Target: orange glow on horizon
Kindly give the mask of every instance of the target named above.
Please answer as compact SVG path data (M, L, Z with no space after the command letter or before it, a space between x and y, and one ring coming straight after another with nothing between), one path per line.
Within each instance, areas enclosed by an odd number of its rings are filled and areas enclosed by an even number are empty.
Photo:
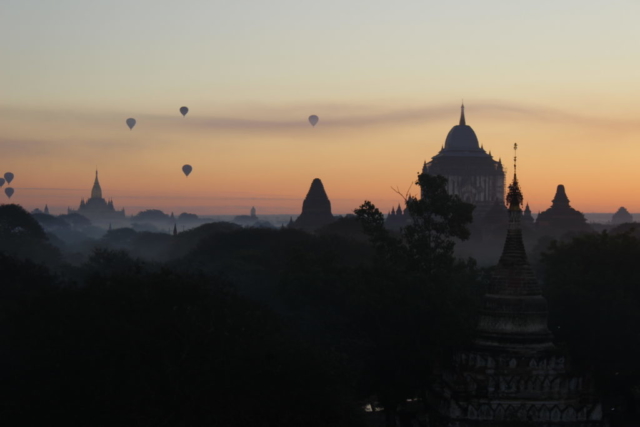
M384 213L402 200L390 187L406 191L425 161L438 152L449 130L458 120L458 106L424 106L424 120L420 116L420 109L392 109L388 105L376 111L372 107L367 115L354 115L345 110L334 116L329 108L315 110L321 120L315 128L309 125L304 114L293 115L291 111L247 112L261 120L237 119L192 107L187 117L165 115L139 116L137 126L130 132L124 122L127 114L57 113L41 111L25 116L22 111L6 115L0 121L5 132L2 143L5 153L1 167L15 174L13 201L30 210L48 204L53 213L63 213L67 207L77 208L81 197L89 197L95 167L99 169L104 196L113 200L117 209L125 208L128 215L150 208L207 215L245 214L254 205L261 214L298 214L313 177L321 179L330 198L334 214L349 213L365 200L372 200ZM513 142L519 142L518 173L525 197L533 212L548 209L558 184L564 184L573 207L583 212L613 212L623 205L631 212L640 211L640 201L630 196L638 193L640 189L635 163L640 151L635 145L632 119L590 122L588 116L574 115L552 120L554 112L522 107L525 112L515 112L486 103L467 102L467 123L474 128L481 144L505 165L510 179ZM180 168L187 163L193 166L192 175L185 177Z

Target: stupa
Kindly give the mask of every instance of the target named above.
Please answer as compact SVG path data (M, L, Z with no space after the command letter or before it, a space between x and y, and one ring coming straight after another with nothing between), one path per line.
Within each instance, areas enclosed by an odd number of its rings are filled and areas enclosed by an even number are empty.
M536 225L541 235L549 235L558 237L567 232L588 232L592 229L587 223L586 219L583 214L570 206L570 202L566 194L564 185L558 185L556 193L550 208L540 213L536 219Z
M333 222L335 219L331 211L331 204L320 178L315 178L312 183L308 193L303 202L301 215L294 221L293 227L308 230L313 230Z
M452 366L438 373L438 380L431 384L427 396L427 401L431 407L430 426L451 427L493 427L517 425L536 427L603 427L601 404L595 396L592 382L589 376L575 376L570 373L564 355L552 344L553 336L547 325L548 315L547 304L527 258L522 236L522 197L514 165L514 176L506 198L509 212L507 234L502 254L496 267L488 290L485 295L474 341L469 348L454 355Z
M633 222L633 218L632 216L625 207L620 207L616 213L612 216L612 224L616 224L616 225Z

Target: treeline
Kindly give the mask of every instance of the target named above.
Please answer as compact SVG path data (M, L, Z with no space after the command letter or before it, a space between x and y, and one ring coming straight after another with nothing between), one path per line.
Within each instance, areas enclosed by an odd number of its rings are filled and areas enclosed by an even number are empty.
M312 235L298 230L243 229L228 223L211 223L173 236L112 229L89 254L63 254L51 243L37 221L16 205L0 205L0 379L0 419L9 425L174 426L358 426L367 423L362 408L367 404L384 409L389 424L413 417L407 399L421 398L434 367L447 361L452 351L465 345L473 335L477 306L491 271L478 268L472 260L457 260L453 254L453 240L467 237L472 207L442 192L443 182L436 177L421 176L421 184L432 197L408 200L407 207L422 219L396 236L384 228L382 215L371 203L364 203L353 217L342 219ZM550 306L550 326L576 369L594 369L610 415L616 425L638 425L640 334L638 271L634 261L640 258L640 239L631 231L620 234L592 234L550 246L537 266Z

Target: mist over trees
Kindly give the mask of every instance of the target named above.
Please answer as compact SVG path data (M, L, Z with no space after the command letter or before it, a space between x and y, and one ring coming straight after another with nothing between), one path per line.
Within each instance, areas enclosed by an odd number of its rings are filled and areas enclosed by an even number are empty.
M413 223L397 232L386 229L381 211L367 200L350 215L310 233L296 229L244 228L234 223L208 223L174 234L114 228L88 239L95 226L79 217L31 215L17 205L0 205L0 356L5 368L0 375L0 418L10 425L49 425L63 421L66 425L127 426L175 425L192 426L365 426L373 422L394 426L423 420L425 388L438 367L447 364L453 351L466 346L473 336L480 298L484 294L491 268L481 268L473 259L456 257L456 243L469 238L473 206L446 192L442 177L419 175L423 198L408 198L405 204ZM534 263L550 306L550 328L576 370L593 369L613 426L637 425L640 396L640 332L638 272L634 262L640 255L640 237L632 226L620 226L617 230L540 240ZM376 412L365 413L363 407L370 405Z

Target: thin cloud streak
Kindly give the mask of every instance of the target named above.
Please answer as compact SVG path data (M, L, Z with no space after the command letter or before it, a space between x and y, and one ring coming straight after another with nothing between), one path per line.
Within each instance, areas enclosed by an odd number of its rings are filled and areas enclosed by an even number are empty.
M230 117L197 117L197 111L191 111L186 118L177 115L139 114L135 116L139 123L133 131L144 129L151 124L165 128L170 128L187 123L191 126L236 131L258 131L263 132L293 130L311 128L307 120L309 114L316 114L321 118L316 128L357 128L370 126L395 125L418 123L426 123L445 120L449 122L456 120L451 116L457 110L450 104L444 105L391 109L384 105L388 111L375 112L376 108L371 106L346 105L341 108L330 105L296 106L295 111L290 108L265 109L264 115L275 115L279 116L299 114L298 118L286 120L278 119L270 120ZM468 105L467 112L473 122L480 118L497 120L505 118L536 121L548 123L559 123L595 127L609 128L613 131L637 129L639 121L614 118L587 116L550 108L515 104L496 101L483 101ZM87 127L88 122L111 124L120 119L123 131L127 130L124 121L129 115L112 111L102 113L96 112L60 111L18 108L7 106L0 106L0 112L6 116L14 116L23 120L27 117L34 119L83 121L83 127ZM251 116L260 116L260 108L247 108ZM339 115L326 114L322 111L337 111ZM365 114L350 114L354 111L370 111Z
M117 191L111 191L109 197L113 199L139 199L162 200L204 200L227 201L303 201L305 194L297 196L222 196L217 195L203 196L185 196L165 194L163 195L150 195L146 194L130 195L122 194ZM58 188L36 187L13 187L18 191L41 191L54 192L58 191L62 192L69 191L85 193L91 192L85 188L81 189L77 188ZM330 200L341 201L350 201L355 198L333 198ZM32 194L28 197L34 197Z

